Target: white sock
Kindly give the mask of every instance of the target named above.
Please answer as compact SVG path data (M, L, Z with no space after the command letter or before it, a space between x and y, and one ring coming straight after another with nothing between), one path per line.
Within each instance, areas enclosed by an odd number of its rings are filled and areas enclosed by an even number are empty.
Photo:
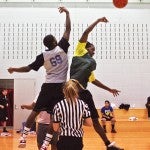
M22 136L25 140L27 136L29 131L30 131L30 128L24 127L24 128Z
M46 147L47 148L48 147L50 142L52 138L52 135L47 133L43 144L42 147Z

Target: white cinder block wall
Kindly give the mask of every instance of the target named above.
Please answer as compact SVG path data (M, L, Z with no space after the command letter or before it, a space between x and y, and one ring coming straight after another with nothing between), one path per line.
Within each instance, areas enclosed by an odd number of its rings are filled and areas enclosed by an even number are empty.
M97 62L97 69L95 72L96 78L110 87L121 90L120 96L114 98L111 93L108 92L93 86L94 85L89 84L88 89L90 89L93 95L97 109L103 105L105 99L107 99L114 103L118 106L122 103L128 103L137 107L145 107L147 97L150 96L150 54L150 9L117 9L113 8L105 9L95 8L97 9L87 8L69 8L72 22L72 27L69 52L68 56L70 61L76 44L87 25L99 18L104 16L108 18L109 22L106 24L102 23L97 26L89 36L89 40L95 44L96 50L95 58ZM42 40L45 35L50 33L54 35L59 39L60 39L64 31L65 15L58 12L57 8L0 8L0 78L3 79L28 78L35 79L36 83L35 95L39 91L45 75L44 69L41 69L37 72L32 71L28 73L19 74L15 73L11 75L7 73L7 68L11 66L15 66L17 67L27 65L33 61L36 55L41 53L45 49L42 44Z

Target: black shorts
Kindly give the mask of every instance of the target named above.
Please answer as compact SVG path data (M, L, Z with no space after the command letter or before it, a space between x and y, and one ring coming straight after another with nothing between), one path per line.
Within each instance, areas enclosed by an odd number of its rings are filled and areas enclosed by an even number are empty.
M33 107L33 111L39 112L42 111L47 111L48 113L52 113L53 111L53 107L59 102L64 99L63 89L63 85L65 84L62 83L44 83L41 88L41 90L38 97L37 101L34 108Z
M7 109L1 109L0 107L0 121L7 121L8 120Z
M82 137L78 137L66 136L61 136L60 135L59 140L57 144L57 150L82 150L83 146L83 141Z
M87 105L88 103L88 106L90 110L91 114L91 118L94 119L99 118L99 116L96 108L94 102L92 95L89 90L82 90L81 92L80 90L79 96L81 100L83 100Z
M102 117L102 119L105 118L107 122L108 121L112 121L110 120L114 117L110 116L109 118L105 117Z

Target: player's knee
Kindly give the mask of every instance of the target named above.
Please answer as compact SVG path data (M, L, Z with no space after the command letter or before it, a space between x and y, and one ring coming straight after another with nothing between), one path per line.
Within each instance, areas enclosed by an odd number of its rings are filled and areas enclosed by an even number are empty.
M117 122L116 121L115 118L112 118L111 121L113 123Z
M104 118L101 119L102 123L106 123L106 119Z

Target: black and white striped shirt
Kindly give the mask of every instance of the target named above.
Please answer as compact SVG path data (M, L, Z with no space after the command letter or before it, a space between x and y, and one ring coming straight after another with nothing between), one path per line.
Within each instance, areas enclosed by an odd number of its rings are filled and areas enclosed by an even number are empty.
M58 123L60 123L60 135L63 136L67 136L82 137L83 135L83 128L82 130L83 119L90 117L91 114L90 113L88 106L81 100L76 100L76 103L70 101L69 103L66 99L64 99L55 105L54 110L54 118L53 122Z

